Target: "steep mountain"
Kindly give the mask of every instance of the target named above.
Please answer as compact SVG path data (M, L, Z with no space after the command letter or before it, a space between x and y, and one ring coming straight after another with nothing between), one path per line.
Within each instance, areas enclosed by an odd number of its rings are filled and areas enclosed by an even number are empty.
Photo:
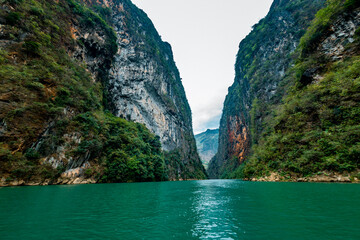
M107 87L109 107L116 116L124 118L128 120L142 123L160 138L162 147L165 152L169 178L174 179L205 178L204 169L196 150L196 144L193 133L192 125L191 110L186 98L185 92L181 82L180 74L175 64L170 44L163 42L152 23L145 13L134 5L129 0L117 1L105 1L101 4L96 0L83 0L95 9L99 9L112 25L117 36L118 51L115 55L113 63L109 71L109 79ZM112 11L111 18L107 14L108 9Z
M250 61L246 61L245 48L249 37L241 43L236 66L239 71L238 83L233 85L227 98L220 133L223 145L218 148L227 154L225 158L216 158L212 163L211 175L224 174L223 176L253 179L270 180L313 181L349 181L359 178L359 154L360 150L359 139L359 75L359 1L349 0L332 0L327 2L324 8L317 12L316 17L299 42L294 38L291 45L282 44L268 49L269 51L260 61L264 67L250 71L253 63L259 60L257 53ZM302 7L305 12L304 26L308 24L314 10L321 6L321 2L309 9ZM276 0L269 14L263 21L266 21L271 13L282 7L282 3ZM313 4L303 0L294 10L295 15L302 4ZM273 40L277 38L283 31L273 31ZM299 1L283 1L284 8L289 4L295 4ZM257 31L257 25L249 36L262 34ZM289 25L282 29L289 33L293 27ZM232 105L230 99L237 99L237 104ZM278 54L276 63L270 60ZM231 126L233 119L237 120ZM280 17L284 20L283 12ZM266 47L261 44L260 49ZM271 65L266 66L269 60Z
M48 1L2 0L0 12L0 76L2 82L0 90L0 175L2 184L45 184L95 182L151 181L155 180L201 178L206 176L200 160L197 154L195 140L192 132L191 113L172 54L170 45L162 41L150 20L145 13L127 0L109 1L89 1L61 0Z
M195 136L198 152L202 161L203 165L207 168L209 162L213 157L216 153L218 148L218 143L219 129L213 129L215 130L206 129L208 130L204 132L196 135Z
M293 0L288 1L280 0L275 0L272 5L267 16L254 26L252 32L240 43L235 66L235 80L225 100L222 117L220 122L219 143L218 153L210 163L208 171L211 178L225 177L239 166L248 157L252 145L257 143L260 135L266 126L264 122L271 117L271 110L273 106L280 102L286 88L286 72L294 62L292 54L299 44L301 38L317 12L324 4L325 0L307 0L303 1Z

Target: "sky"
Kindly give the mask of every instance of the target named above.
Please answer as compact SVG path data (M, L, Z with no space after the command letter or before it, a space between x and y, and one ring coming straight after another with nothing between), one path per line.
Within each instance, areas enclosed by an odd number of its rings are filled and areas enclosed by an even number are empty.
M131 0L134 4L146 12L164 41L169 42L172 47L175 61L180 73L188 101L192 111L193 126L195 135L209 128L213 129L218 128L222 112L223 104L228 91L234 80L235 73L234 66L240 41L250 33L252 27L268 13L273 0Z

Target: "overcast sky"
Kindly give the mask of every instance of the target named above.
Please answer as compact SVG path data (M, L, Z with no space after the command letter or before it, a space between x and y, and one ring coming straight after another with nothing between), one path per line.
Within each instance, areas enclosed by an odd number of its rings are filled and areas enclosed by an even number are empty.
M132 2L145 11L152 21L163 40L169 42L172 46L175 61L180 73L189 103L192 110L193 124L195 135L209 128L218 128L224 102L228 87L232 85L235 73L234 68L235 60L240 41L251 31L251 27L268 13L272 0L152 0L132 0Z

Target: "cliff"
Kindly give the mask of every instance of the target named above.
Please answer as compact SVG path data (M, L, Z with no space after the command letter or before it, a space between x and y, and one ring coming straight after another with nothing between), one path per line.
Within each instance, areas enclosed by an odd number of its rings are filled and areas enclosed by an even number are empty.
M210 162L209 173L211 177L232 177L252 179L268 177L279 180L311 180L313 175L345 175L348 182L352 172L358 172L359 167L358 154L358 133L352 129L358 128L358 96L352 91L358 91L356 70L358 47L356 37L358 25L358 1L329 1L324 8L318 11L323 5L324 1L275 1L267 17L261 21L241 44L236 63L236 77L234 85L229 89L229 94L226 99L220 129L219 154ZM311 22L316 15L315 21Z
M119 47L109 72L109 80L107 85L109 106L114 115L143 124L155 134L160 137L162 148L165 152L168 170L169 179L193 179L206 177L199 157L197 153L195 140L193 134L191 112L181 81L180 75L174 61L170 44L163 42L152 23L145 13L129 1L106 1L98 6L99 1L89 1L83 1L96 8L112 9L111 17L107 17L111 23L117 36L117 43Z
M196 150L195 140L192 132L191 113L172 54L170 44L163 42L145 13L137 8L129 1L88 1L80 2L71 0L55 1L38 0L29 2L21 1L2 1L0 16L0 72L2 84L0 90L0 158L0 174L2 184L48 184L94 182L150 181L172 179L204 178L205 174Z
M279 102L284 93L285 80L285 74L287 70L293 62L291 54L295 51L303 34L318 10L322 7L325 1L321 0L313 1L284 1L276 0L272 5L268 15L257 24L253 26L252 32L240 43L235 66L235 80L233 85L229 88L229 92L225 100L222 117L220 122L219 147L217 155L211 160L208 171L210 176L214 178L224 177L236 169L248 157L252 145L258 141L259 136L266 126L263 124L269 116L271 106Z
M195 136L198 152L202 161L203 165L207 168L210 160L213 158L217 151L218 147L218 143L219 129L216 129L212 130L208 129L208 130L202 133L195 135Z

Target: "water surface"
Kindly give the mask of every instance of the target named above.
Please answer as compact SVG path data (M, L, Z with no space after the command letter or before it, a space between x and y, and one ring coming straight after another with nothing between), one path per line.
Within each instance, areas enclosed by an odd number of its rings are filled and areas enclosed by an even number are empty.
M0 188L0 239L213 239L302 239L360 239L360 185L352 184L296 183L268 183L246 182L235 180L210 180L204 181L149 183L47 186Z

